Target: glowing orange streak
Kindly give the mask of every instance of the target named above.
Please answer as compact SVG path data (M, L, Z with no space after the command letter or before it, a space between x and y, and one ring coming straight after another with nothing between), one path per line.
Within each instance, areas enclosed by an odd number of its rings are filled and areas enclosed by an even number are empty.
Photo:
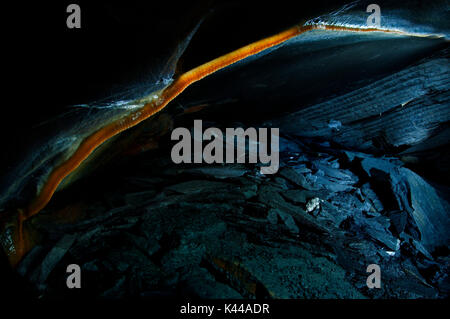
M218 70L285 41L301 33L313 29L309 26L304 28L294 27L271 37L258 41L206 63L182 75L163 91L157 100L147 104L141 109L133 112L124 118L105 126L86 138L70 158L52 171L37 197L31 203L23 213L21 219L24 220L34 215L46 206L62 180L79 166L97 147L110 138L129 128L138 124L149 117L163 109L167 104L182 92L190 85L195 82Z
M22 221L34 215L44 208L51 198L62 180L73 171L100 145L107 140L125 130L138 124L164 108L167 104L181 93L190 85L217 71L243 59L284 42L302 33L312 30L325 30L340 31L363 32L375 32L396 33L404 35L415 35L399 31L378 29L374 28L357 28L341 26L319 25L307 25L305 26L296 26L277 34L250 44L197 67L188 72L184 73L165 89L162 92L157 99L144 105L142 108L133 112L124 118L109 124L87 137L69 159L55 168L50 174L45 184L39 193L31 203L25 210L19 210L19 230L22 230L21 225Z

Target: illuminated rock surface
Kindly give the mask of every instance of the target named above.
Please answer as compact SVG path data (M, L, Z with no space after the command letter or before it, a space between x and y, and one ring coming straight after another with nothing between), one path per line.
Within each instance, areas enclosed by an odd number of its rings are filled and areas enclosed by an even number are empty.
M385 28L399 30L404 34L337 30L311 30L223 69L194 84L157 114L145 121L105 141L62 182L48 205L23 223L23 247L28 253L18 262L14 274L29 286L29 294L53 297L70 294L65 288L65 267L71 263L80 264L85 278L84 295L110 297L187 295L214 298L448 298L449 193L448 182L443 176L449 171L449 75L448 20L441 18L445 2L437 1L417 16L414 6L396 7L395 2L385 1ZM158 99L167 87L183 73L175 70L179 59L193 67L274 33L267 30L235 36L235 43L208 50L208 31L229 9L223 9L198 25L199 13L177 33L166 35L175 39L166 53L159 53L156 66L146 66L152 78L96 102L77 101L70 112L58 111L60 116L37 129L21 128L30 135L27 143L5 160L9 173L2 175L0 199L2 219L1 240L6 255L18 248L13 227L4 227L15 220L18 208L26 207L46 184L50 172L73 155L82 141L102 127L119 121ZM258 164L221 165L174 165L170 158L170 131L175 127L191 127L194 119L200 118L211 127L280 127L280 171L274 176L260 176ZM328 16L321 7L297 16L307 24L361 27L365 21L365 3L360 2ZM381 265L384 288L369 290L366 285L366 266L373 263ZM273 24L277 33L290 26Z

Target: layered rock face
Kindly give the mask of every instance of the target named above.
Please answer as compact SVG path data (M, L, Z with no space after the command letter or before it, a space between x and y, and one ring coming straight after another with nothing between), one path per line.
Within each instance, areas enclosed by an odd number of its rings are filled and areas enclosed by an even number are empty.
M188 23L170 54L164 53L157 67L151 67L152 79L106 98L78 105L30 133L30 141L20 145L0 183L0 240L3 250L2 265L11 270L14 289L34 297L54 298L75 296L111 298L134 297L271 298L449 298L450 190L448 182L450 122L448 21L442 17L449 5L439 0L423 8L413 0L407 5L386 1L381 4L384 28L370 31L365 27L367 2L361 1L347 5L308 9L299 25L305 32L230 65L189 86L185 91L150 117L135 126L127 124L147 105L161 103L165 91L184 76L180 66L210 61L208 36L224 27L219 20L237 10L249 10L243 5L225 6L210 16L193 15L194 23ZM171 157L173 128L182 127L192 131L194 120L202 119L204 128L279 128L279 170L274 174L261 174L261 163L175 164ZM71 160L86 140L109 125L118 124L128 128L101 143L58 183L46 206L24 219L23 212L48 184L53 172ZM66 289L67 265L80 265L83 289ZM375 264L381 268L381 289L369 289L367 266ZM262 35L242 32L236 43L247 44ZM222 54L235 51L223 38L224 48L210 48ZM115 11L122 23L129 20Z

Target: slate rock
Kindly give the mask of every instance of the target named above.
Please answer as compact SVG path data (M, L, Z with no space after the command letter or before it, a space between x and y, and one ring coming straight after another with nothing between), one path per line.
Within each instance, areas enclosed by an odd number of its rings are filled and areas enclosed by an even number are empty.
M368 200L377 212L380 212L384 210L384 207L382 203L379 199L375 192L372 190L369 183L366 183L361 186L361 192L364 197L364 200Z
M400 171L407 181L411 194L411 201L413 210L412 215L421 233L421 242L427 250L432 251L438 246L450 246L450 205L448 201L441 197L435 188L417 174L406 168L402 168Z
M388 214L388 215L397 235L401 234L405 229L405 228L407 221L408 215L406 212L402 211L394 211L389 213Z
M193 180L184 182L166 187L166 190L169 190L183 194L195 194L204 192L208 192L223 191L230 188L234 188L232 184L228 183L214 181L202 180Z
M217 179L223 179L240 177L247 173L249 170L242 165L232 165L228 164L220 167L202 167L180 170L180 173L186 173L194 175L210 177Z
M281 193L284 198L295 204L306 204L308 199L314 197L314 193L310 191L294 189L295 190L287 190Z
M299 233L299 229L294 220L292 216L292 215L286 213L278 209L271 209L268 213L273 215L275 212L280 218L289 231L293 233Z
M63 258L74 242L78 236L75 234L67 234L56 243L56 244L45 257L37 268L31 276L32 281L36 283L39 286L44 284L50 274L58 263Z
M319 188L315 186L310 181L309 182L305 176L296 172L295 169L289 167L285 167L280 170L280 175L287 179L289 181L305 189L310 190L318 190Z

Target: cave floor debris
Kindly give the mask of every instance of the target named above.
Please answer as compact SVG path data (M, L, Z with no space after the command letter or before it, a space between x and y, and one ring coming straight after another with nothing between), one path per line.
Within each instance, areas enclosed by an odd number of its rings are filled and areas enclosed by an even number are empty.
M210 298L441 298L449 296L449 252L441 249L448 242L446 210L449 204L436 195L432 200L438 202L443 211L427 211L427 197L433 189L425 180L406 168L398 160L333 149L329 146L286 136L281 138L281 168L276 175L261 175L256 164L179 166L172 163L163 149L145 153L133 160L133 165L121 164L128 167L112 177L106 168L97 182L110 185L89 199L76 194L89 192L84 183L64 192L43 212L28 221L28 227L35 229L40 239L37 244L18 266L18 272L33 284L37 293L49 298L73 293L65 288L66 266L74 263L81 266L85 295L112 298L140 296L145 297L187 296ZM379 264L382 272L382 289L368 289L366 267L371 264ZM67 220L58 213L81 199L79 217ZM436 232L433 237L422 223L423 213ZM94 190L96 186L94 175L89 183ZM424 192L417 192L418 184Z

